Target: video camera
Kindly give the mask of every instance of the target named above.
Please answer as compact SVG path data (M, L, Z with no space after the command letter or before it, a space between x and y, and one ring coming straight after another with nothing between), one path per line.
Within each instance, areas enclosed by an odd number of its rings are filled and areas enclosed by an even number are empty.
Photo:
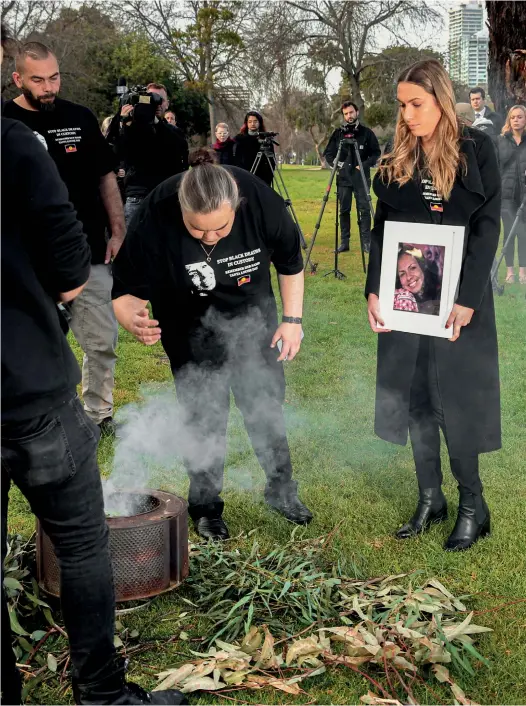
M130 118L138 122L147 123L153 123L156 116L156 110L162 104L163 100L162 96L157 93L152 92L148 92L145 86L136 85L122 93L119 101L121 109L125 105L133 105L133 110L128 114Z
M267 132L259 131L257 137L257 138L263 148L264 147L271 148L271 145L275 145L279 146L279 143L272 138L276 137L280 134L277 132Z

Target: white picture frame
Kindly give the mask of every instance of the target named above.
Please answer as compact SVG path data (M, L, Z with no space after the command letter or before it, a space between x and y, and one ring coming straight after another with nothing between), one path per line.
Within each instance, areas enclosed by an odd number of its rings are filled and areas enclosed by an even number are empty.
M381 316L384 321L384 327L391 330L450 339L453 334L452 328L446 330L445 326L457 296L463 256L465 228L461 226L449 226L432 224L386 221L384 227L379 303ZM424 281L432 281L435 294L425 302L424 284L420 292L410 291ZM410 265L418 274L411 280ZM411 310L400 310L404 306Z

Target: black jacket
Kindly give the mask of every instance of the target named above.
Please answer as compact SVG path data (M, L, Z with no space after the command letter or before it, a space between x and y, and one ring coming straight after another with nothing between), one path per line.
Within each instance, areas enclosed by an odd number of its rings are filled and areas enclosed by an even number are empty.
M446 339L434 338L438 379L443 404L450 456L455 458L496 450L501 444L499 374L496 326L490 273L500 234L500 182L496 154L491 138L476 129L464 128L461 149L467 160L467 174L458 175L450 199L443 202L442 224L467 226L457 304L475 309L470 325L462 328L459 339L453 343ZM410 393L419 346L419 335L393 331L378 335L378 354L375 431L382 439L404 445L407 439ZM365 293L379 295L384 227L385 221L432 223L432 215L422 198L418 182L414 179L403 186L393 183L386 185L377 173L373 185L378 198Z
M147 124L136 121L119 126L121 116L115 116L106 139L112 144L118 158L126 173L124 184L125 197L144 197L159 184L168 178L188 169L188 145L182 131L168 123L163 118L154 124Z
M377 139L373 131L360 123L354 133L354 137L358 143L360 156L363 165L365 178L370 182L370 169L375 166L381 154L381 150ZM345 162L338 175L338 183L343 186L355 186L361 183L361 178L356 167L358 167L354 146L343 144L339 162ZM339 127L332 134L323 155L331 167L336 157L340 140L344 133Z
M240 133L235 137L234 158L234 165L246 170L251 171L260 148L260 144L257 136L253 136L245 133ZM273 175L273 169L270 165L267 157L263 154L255 174L269 185L272 185ZM274 154L274 149L272 146L272 151Z
M89 277L91 253L80 222L68 197L68 192L52 159L30 129L18 121L1 118L2 145L2 184L1 262L2 276L1 325L2 341L2 423L22 421L46 414L72 399L76 393L76 386L80 379L80 371L62 328L61 316L56 305L59 293L75 289L85 283Z
M502 199L520 202L524 196L525 188L526 156L526 133L518 146L511 133L507 133L498 137L497 144L502 182Z
M484 114L484 118L485 118L491 121L495 127L497 134L500 134L504 124L502 117L496 112L491 110L487 105Z
M235 142L232 138L228 137L226 141L222 142L216 141L211 147L214 151L221 165L235 165L234 150L236 146Z

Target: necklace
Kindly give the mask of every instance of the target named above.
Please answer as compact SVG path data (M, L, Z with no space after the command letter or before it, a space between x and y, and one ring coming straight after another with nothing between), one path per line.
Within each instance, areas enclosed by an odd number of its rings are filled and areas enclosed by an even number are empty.
M206 249L204 245L200 242L200 244L206 256L206 260L209 264L211 261L211 256L214 250L217 246L219 242L219 240L212 248L209 253Z

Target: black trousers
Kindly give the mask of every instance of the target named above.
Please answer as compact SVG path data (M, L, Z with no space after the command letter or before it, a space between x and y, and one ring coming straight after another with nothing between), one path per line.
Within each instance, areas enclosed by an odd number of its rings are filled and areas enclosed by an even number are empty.
M409 430L418 481L420 489L441 487L443 478L441 469L440 448L440 430L441 428L447 445L447 432L439 386L435 354L434 339L428 336L420 336L420 343L415 372L411 388L409 422ZM482 492L482 485L480 480L478 455L468 455L458 458L450 458L451 470L460 488L477 495Z
M511 238L505 251L505 259L507 267L513 267L514 263L515 245L515 240L517 240L518 246L518 259L520 267L526 267L526 215L523 215L523 219L519 221L514 236ZM504 242L509 234L521 202L510 200L502 200L501 214L504 230Z
M228 354L217 356L217 350L206 359L206 347L200 351L195 360L173 371L178 399L183 411L187 428L191 430L191 441L183 454L190 480L189 501L189 514L194 519L203 516L219 516L222 512L224 503L221 498L226 448L226 435L230 404L230 391L232 391L237 406L240 410L255 453L268 479L265 494L275 495L296 486L292 479L292 469L283 413L285 382L282 362L277 363L278 350L269 348L270 338L265 345L250 344L250 340L242 342L239 337Z
M368 200L361 181L352 186L347 186L338 184L338 198L340 202L340 218L341 240L341 244L349 244L351 231L350 218L353 194L355 195L358 212L358 221L361 238L364 244L370 243L371 237L371 217Z
M112 570L108 546L108 532L104 511L101 481L97 462L98 428L86 415L79 400L75 398L58 409L44 416L23 422L2 425L1 511L2 533L1 559L3 564L6 552L8 498L11 481L21 490L54 546L61 570L61 607L69 639L73 676L85 681L91 681L113 661L115 651L113 643L115 605ZM2 704L20 704L20 677L16 668L5 593L2 591L1 667Z

